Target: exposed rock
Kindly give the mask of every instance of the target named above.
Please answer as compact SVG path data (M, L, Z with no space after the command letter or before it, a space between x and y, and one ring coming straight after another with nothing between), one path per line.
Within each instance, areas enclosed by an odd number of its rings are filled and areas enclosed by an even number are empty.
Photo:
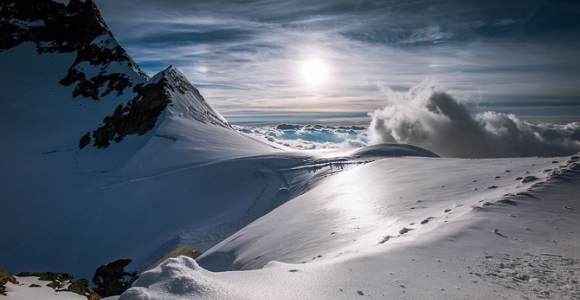
M73 292L77 294L85 296L90 300L96 300L101 299L101 296L97 294L94 290L88 288L89 281L84 278L82 278L77 281L73 283L68 287L68 291Z
M82 137L81 138L79 142L79 149L83 149L85 146L89 145L91 141L90 132L88 132Z
M100 295L104 297L119 295L130 287L129 283L132 277L136 276L136 272L132 273L128 273L123 269L133 260L129 259L120 259L105 265L100 266L96 271L92 280L95 285L95 291Z
M55 290L64 288L65 284L66 283L56 280L54 281L52 281L46 285L46 286L50 287Z
M125 106L119 105L111 116L104 117L103 125L93 132L94 143L93 145L99 148L104 148L109 146L112 140L118 143L123 140L125 136L132 134L142 135L153 129L159 116L170 102L170 98L167 90L168 82L166 78L162 78L159 82L145 85L141 84L136 85L133 89L138 95L130 101Z
M18 284L19 283L15 277L11 274L7 272L0 270L0 294L5 295L6 295L6 291L5 284L8 282L10 282L14 284Z
M76 293L80 295L85 295L86 291L87 293L88 285L89 281L87 279L83 278L82 278L74 282L70 285L69 284L68 291L70 291Z

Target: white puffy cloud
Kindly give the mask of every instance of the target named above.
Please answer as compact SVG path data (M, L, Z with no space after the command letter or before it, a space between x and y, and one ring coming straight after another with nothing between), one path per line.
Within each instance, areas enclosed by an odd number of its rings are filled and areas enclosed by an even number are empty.
M372 143L406 143L429 149L444 157L481 158L531 156L560 156L569 155L580 151L580 122L575 122L564 125L546 123L534 124L518 119L515 115L489 111L476 113L472 107L458 100L428 80L410 89L407 93L388 92L389 106L371 113L372 120L369 129L369 136Z

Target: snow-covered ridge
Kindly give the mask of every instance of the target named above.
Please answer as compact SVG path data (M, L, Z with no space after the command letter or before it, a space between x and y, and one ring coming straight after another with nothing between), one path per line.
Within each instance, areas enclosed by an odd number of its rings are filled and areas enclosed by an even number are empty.
M227 128L231 128L226 119L218 112L210 106L199 92L176 67L171 66L154 77L155 80L160 77L165 81L170 96L172 100L169 110L171 114L176 115L189 117L201 122L215 125Z

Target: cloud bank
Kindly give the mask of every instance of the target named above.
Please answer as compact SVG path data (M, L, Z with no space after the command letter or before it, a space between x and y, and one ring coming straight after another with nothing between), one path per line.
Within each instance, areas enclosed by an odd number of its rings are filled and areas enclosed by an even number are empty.
M239 131L253 137L282 145L288 147L300 150L327 149L352 148L367 146L368 142L367 128L358 126L335 126L313 125L285 124L281 124L273 126L233 126Z
M580 122L575 122L564 125L545 123L534 124L518 119L514 114L506 114L492 111L476 112L476 108L458 100L428 80L403 93L388 91L389 106L371 113L372 120L369 129L369 137L372 143L404 143L419 146L433 151L443 157L476 158L539 156L563 156L572 154L580 151Z

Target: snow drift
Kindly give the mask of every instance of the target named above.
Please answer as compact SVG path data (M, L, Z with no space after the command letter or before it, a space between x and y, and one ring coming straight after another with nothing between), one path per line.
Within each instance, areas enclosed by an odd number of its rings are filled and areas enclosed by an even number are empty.
M422 147L433 151L444 157L481 158L539 156L558 156L569 155L580 151L580 122L575 122L564 125L541 123L536 125L520 120L514 115L488 111L481 113L474 113L470 107L456 99L450 94L433 85L429 80L414 87L405 94L389 92L389 106L371 113L372 120L369 129L369 136L373 143L406 143Z

